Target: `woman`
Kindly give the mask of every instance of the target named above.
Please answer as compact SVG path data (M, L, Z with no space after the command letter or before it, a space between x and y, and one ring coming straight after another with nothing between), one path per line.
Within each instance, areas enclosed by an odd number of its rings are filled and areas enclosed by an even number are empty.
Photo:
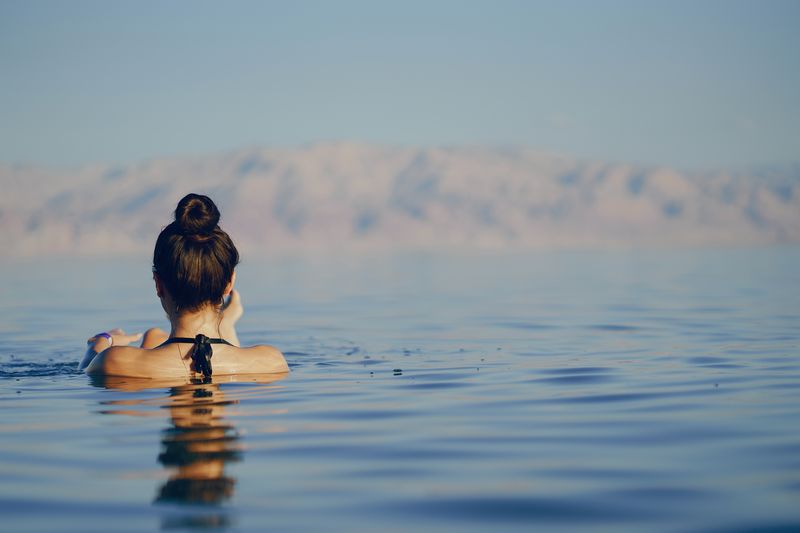
M209 382L212 375L288 372L288 366L281 352L273 347L261 345L245 348L240 347L234 325L244 312L239 295L234 288L236 277L234 270L239 260L238 252L229 236L218 225L220 214L214 202L205 195L189 194L180 201L175 211L175 220L162 230L156 242L153 261L153 277L157 294L171 324L170 334L154 327L145 333L139 348L126 345L142 338L142 334L128 335L118 329L100 333L89 339L89 348L81 366L88 374L148 378L198 378Z

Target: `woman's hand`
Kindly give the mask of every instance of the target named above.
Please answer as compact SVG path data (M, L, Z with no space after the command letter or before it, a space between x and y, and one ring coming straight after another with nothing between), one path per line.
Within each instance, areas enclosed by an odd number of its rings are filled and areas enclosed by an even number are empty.
M143 333L130 334L126 334L125 331L119 328L115 328L107 332L112 338L112 342L111 342L103 336L96 336L87 340L88 344L93 347L96 352L99 352L107 348L112 345L117 346L130 344L131 342L135 342L141 339Z
M224 303L221 310L221 318L219 327L220 335L225 339L236 346L240 346L239 340L236 332L235 325L237 321L241 318L244 312L239 292L233 288L228 297Z

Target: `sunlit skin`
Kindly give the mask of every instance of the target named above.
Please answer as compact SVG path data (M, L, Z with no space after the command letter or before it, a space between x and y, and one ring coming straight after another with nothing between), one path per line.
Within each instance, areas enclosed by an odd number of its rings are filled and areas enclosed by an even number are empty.
M241 348L235 326L244 313L240 295L234 288L236 277L235 272L224 291L225 304L216 305L211 302L194 311L176 311L176 305L158 275L154 273L155 289L172 327L169 333L157 328L152 328L143 333L127 334L119 328L109 331L113 339L111 347L106 337L94 337L89 339L89 348L81 366L88 374L157 379L162 378L192 378L200 376L194 369L191 356L192 344L161 344L169 337L186 337L193 338L198 334L203 334L211 338L222 338L234 345L214 344L213 349L213 375L283 373L289 370L282 353L272 346L263 345ZM141 339L140 347L128 346Z

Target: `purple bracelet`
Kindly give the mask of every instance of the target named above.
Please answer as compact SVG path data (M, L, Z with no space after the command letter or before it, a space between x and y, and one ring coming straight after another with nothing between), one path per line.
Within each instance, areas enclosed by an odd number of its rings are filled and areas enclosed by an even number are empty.
M109 342L109 347L114 345L113 344L113 336L106 332L102 332L95 335L94 338L97 339L98 337L102 337L106 338Z

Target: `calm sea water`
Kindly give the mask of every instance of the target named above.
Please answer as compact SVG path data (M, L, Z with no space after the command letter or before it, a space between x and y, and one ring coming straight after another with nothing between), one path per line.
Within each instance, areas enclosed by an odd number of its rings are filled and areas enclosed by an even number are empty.
M238 275L246 309L240 328L244 343L270 342L285 351L293 372L283 379L233 382L222 378L209 385L93 381L75 371L88 335L117 325L135 331L166 323L152 290L147 257L121 261L4 262L0 328L0 509L3 531L137 531L167 529L414 531L418 530L793 531L800 529L800 249L781 248L681 252L569 253L439 256L422 254L375 258L293 259L243 262Z

